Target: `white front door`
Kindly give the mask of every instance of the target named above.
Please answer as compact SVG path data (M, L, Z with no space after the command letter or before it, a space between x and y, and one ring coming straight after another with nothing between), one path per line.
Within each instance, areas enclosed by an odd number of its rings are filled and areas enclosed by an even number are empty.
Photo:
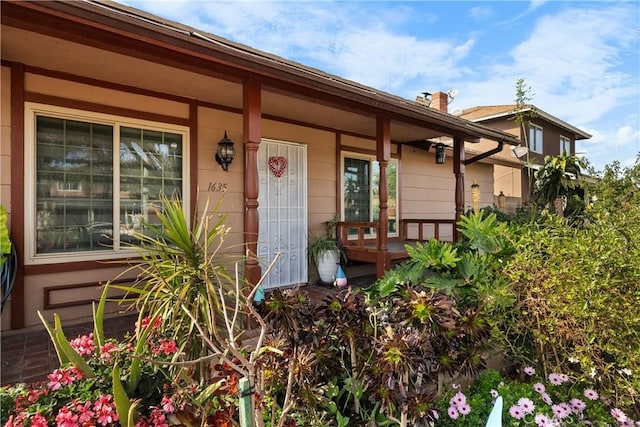
M263 139L260 144L258 152L259 202L258 212L259 218L258 255L263 275L277 253L281 253L279 259L263 282L263 287L267 289L294 285L308 282L308 266L306 254L307 230L307 178L306 174L307 158L306 146L286 142Z

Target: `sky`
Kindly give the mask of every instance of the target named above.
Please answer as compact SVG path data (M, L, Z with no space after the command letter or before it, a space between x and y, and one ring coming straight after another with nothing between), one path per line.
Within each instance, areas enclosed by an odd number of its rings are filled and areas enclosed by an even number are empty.
M631 167L640 152L640 3L636 0L622 1L295 1L134 0L119 0L125 4L324 71L412 100L424 92L457 90L458 94L449 105L450 113L478 105L515 104L516 82L521 77L530 91L531 103L540 109L592 135L590 139L577 142L576 152L585 157L597 171L616 160L624 167Z

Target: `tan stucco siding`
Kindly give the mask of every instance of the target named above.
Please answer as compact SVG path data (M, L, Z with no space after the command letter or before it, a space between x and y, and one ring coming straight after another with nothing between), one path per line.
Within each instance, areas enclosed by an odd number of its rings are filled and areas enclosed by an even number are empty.
M522 174L520 169L507 167L496 165L494 171L494 179L495 183L494 188L495 194L499 195L501 190L506 197L521 197L522 182L521 178Z
M326 228L324 222L330 220L337 210L336 203L336 133L324 130L269 120L264 120L262 132L264 138L305 145L307 146L307 193L308 225L310 232L323 232Z
M129 93L121 91L93 86L86 84L26 73L25 78L25 90L31 92L104 105L164 115L186 119L189 114L189 106L185 103L142 95Z
M493 175L494 165L479 162L477 163L473 163L465 167L465 204L464 208L465 212L469 209L473 207L472 198L472 188L473 180L475 179L480 189L480 208L494 205L494 194Z

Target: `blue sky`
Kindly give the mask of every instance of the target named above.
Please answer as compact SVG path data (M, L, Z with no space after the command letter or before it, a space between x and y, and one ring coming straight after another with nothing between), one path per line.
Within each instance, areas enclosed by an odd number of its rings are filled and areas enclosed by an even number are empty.
M541 109L593 135L590 140L578 143L577 148L598 171L616 159L624 166L631 166L640 151L640 2L635 1L408 1L291 1L119 0L126 4L197 28L412 100L422 92L458 90L459 94L450 105L450 112L475 106L514 103L516 80L522 77L533 93L532 103Z

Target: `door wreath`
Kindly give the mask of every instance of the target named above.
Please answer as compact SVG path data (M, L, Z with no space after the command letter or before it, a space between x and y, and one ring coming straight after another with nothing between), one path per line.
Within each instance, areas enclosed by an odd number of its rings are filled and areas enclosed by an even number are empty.
M285 172L287 167L287 159L281 156L271 156L268 161L269 167L272 173L279 179Z

